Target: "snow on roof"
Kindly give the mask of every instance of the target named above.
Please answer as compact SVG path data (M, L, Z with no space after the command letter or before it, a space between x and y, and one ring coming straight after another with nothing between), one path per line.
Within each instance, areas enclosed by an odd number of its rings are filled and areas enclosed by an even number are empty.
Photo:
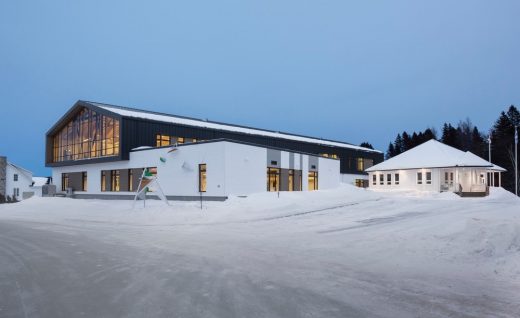
M455 167L487 167L491 169L495 167L505 170L503 168L496 166L491 163L468 151L466 152L456 149L433 139L381 163L364 170L367 172L374 171L409 169L430 168Z
M33 186L36 187L42 186L46 184L48 180L48 178L46 177L33 177L32 180L34 182Z
M382 153L380 151L358 146L343 142L328 140L273 131L235 125L221 123L167 114L158 113L142 110L106 104L94 102L86 102L92 105L96 106L108 111L116 113L122 116L146 119L170 123L214 129L237 132L254 135L260 135L264 136L311 143L330 146L353 149L371 152Z

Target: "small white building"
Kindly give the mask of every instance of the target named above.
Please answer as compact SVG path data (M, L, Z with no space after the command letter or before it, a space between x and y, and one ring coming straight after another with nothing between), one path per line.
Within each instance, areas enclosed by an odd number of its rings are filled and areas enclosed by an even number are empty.
M205 200L224 200L230 195L246 195L259 192L272 191L303 191L334 188L340 185L340 160L251 144L230 140L216 139L207 141L155 148L149 147L140 147L129 152L129 160L97 163L87 163L52 168L52 177L58 190L73 189L75 198L131 199L135 195L143 169L148 168L155 174L166 197L171 200L196 200L202 195Z
M33 182L32 179L32 172L25 169L10 162L8 162L6 157L0 156L0 194L6 197L16 198L18 200L22 200L30 197L34 194L31 187Z
M487 161L468 151L464 152L435 140L431 140L412 149L365 170L369 175L369 187L373 189L398 190L414 190L438 192L451 191L464 196L483 196L488 194L488 186L501 186L501 173L506 170Z

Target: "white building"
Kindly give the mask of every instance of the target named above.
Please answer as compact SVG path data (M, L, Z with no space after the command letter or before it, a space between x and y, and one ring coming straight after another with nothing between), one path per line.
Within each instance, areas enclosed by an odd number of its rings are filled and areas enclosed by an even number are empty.
M6 197L16 198L18 200L29 198L33 195L32 187L32 172L29 171L10 162L8 162L6 157L0 157L0 194Z
M203 142L189 143L173 146L168 146L157 148L141 147L130 152L129 160L56 167L52 169L52 176L57 188L64 191L68 188L73 188L75 198L129 199L134 197L144 168L150 168L156 175L160 185L168 199L183 200L197 199L202 195L205 200L224 200L230 195L247 195L252 193L270 191L302 191L334 188L340 184L340 160L255 145L229 140L217 139Z
M369 173L369 187L375 189L398 190L414 190L438 192L443 191L450 191L458 193L463 196L482 196L488 194L488 186L501 186L501 173L504 169L489 162L468 151L464 152L434 140L430 140L410 150L365 170Z

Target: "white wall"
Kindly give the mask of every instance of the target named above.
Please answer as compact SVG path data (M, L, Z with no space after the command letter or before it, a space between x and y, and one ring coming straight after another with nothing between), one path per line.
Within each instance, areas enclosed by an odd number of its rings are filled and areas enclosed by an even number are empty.
M14 189L17 188L19 189L19 194L16 198L18 200L22 200L24 192L33 192L31 187L32 183L32 174L26 171L21 170L7 163L6 170L6 195L12 197L14 193ZM14 176L16 173L18 176L18 181L14 181Z
M212 196L244 195L266 191L267 175L267 152L266 148L230 142L221 142L203 143L177 147L176 151L168 153L171 148L150 149L130 153L130 160L105 163L101 163L52 168L52 175L57 191L61 191L61 173L87 172L87 194L135 194L131 192L101 192L101 170L127 169L149 167L157 167L158 179L161 186L167 196L198 196L198 165L204 163L207 170L207 191L202 195ZM318 189L330 189L340 185L339 160L318 158ZM308 173L309 159L308 155L295 154L295 169L301 168L303 192L308 190ZM290 152L281 152L281 168L288 169ZM163 164L160 160L161 156L167 160ZM300 168L300 156L303 161Z
M340 182L340 161L338 160L330 159L319 157L318 162L318 169L319 167L318 176L318 190L330 189L338 187Z
M439 169L411 169L407 170L395 170L391 171L369 172L369 188L380 189L403 190L435 191L440 191ZM431 172L432 174L431 184L426 183L426 172ZM422 184L417 184L417 173L422 171ZM399 173L399 184L396 184L395 179L395 174ZM384 181L382 186L380 183L380 174L384 175ZM391 183L389 186L387 175L391 173ZM376 177L376 183L374 186L373 178L374 174Z
M253 193L262 192L266 191L267 185L267 166L266 164L267 150L268 149L241 144L228 142L224 142L225 150L225 191L227 195L245 195ZM283 162L283 153L282 155L282 164Z

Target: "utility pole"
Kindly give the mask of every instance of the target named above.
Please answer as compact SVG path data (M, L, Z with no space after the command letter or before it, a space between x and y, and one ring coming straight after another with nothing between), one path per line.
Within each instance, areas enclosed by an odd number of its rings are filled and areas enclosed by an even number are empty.
M488 160L491 164L491 141L492 143L491 139L492 131L491 131L488 138L488 146L489 148L488 147L489 160Z
M515 193L517 197L518 195L518 148L518 125L516 125L515 128Z

